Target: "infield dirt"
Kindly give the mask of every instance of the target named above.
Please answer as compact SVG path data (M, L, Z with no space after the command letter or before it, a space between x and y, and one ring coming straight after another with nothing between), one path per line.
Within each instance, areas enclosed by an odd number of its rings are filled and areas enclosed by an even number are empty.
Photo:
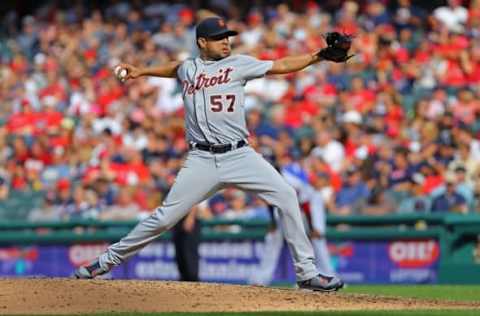
M480 303L456 302L449 302L433 300L421 300L356 294L308 292L291 289L285 289L222 284L153 281L112 280L35 279L0 279L0 314L61 314L117 312L190 312L269 311L315 311L338 310L380 310L443 309L480 308Z

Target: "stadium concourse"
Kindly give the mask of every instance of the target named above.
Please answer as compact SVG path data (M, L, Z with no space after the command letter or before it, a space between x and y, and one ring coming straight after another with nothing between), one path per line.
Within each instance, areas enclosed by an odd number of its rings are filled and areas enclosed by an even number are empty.
M206 1L206 8L190 8L186 3L160 4L150 1L125 2L105 1L99 9L79 3L65 8L52 2L42 2L31 15L19 15L14 11L7 12L2 19L0 43L1 72L0 183L0 219L57 220L92 218L104 220L141 218L159 205L172 183L187 149L184 136L180 85L172 79L144 78L121 84L112 74L112 67L119 62L154 65L195 54L193 26L199 20L213 13L223 15L241 35L233 39L234 52L251 54L261 59L270 59L313 50L321 45L321 34L336 29L355 35L353 47L355 57L345 64L322 63L294 75L262 78L249 83L245 103L251 145L283 171L297 170L290 175L323 191L329 213L338 215L446 212L471 213L479 211L480 113L480 1L451 1L433 8L418 7L409 0L388 1L340 1L326 5L297 1L291 8L284 4L268 4L246 8L220 1ZM256 198L229 189L211 198L204 209L204 217L251 218L269 217L266 206Z

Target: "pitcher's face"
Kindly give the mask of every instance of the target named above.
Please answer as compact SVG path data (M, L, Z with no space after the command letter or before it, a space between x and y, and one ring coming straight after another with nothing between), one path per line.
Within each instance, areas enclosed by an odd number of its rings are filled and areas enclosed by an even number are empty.
M224 58L230 56L231 52L231 47L230 42L228 36L220 38L208 38L210 39L203 38L199 38L198 42L200 48L206 57L213 60L219 60Z

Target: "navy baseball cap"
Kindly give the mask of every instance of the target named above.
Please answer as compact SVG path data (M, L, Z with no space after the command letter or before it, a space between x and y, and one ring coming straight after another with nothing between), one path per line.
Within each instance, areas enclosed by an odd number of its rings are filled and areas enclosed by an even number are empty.
M224 20L220 18L216 17L211 17L203 20L197 25L196 30L196 38L202 37L212 39L220 39L225 37L238 35L238 31L230 30L228 29Z

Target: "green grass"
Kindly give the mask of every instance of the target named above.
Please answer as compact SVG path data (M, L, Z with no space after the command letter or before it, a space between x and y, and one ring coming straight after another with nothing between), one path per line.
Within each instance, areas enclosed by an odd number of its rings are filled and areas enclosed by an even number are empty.
M358 285L353 285L348 287L343 291L346 293L357 293L378 295L406 297L424 299L435 299L459 301L480 301L480 285L370 285L366 286Z

